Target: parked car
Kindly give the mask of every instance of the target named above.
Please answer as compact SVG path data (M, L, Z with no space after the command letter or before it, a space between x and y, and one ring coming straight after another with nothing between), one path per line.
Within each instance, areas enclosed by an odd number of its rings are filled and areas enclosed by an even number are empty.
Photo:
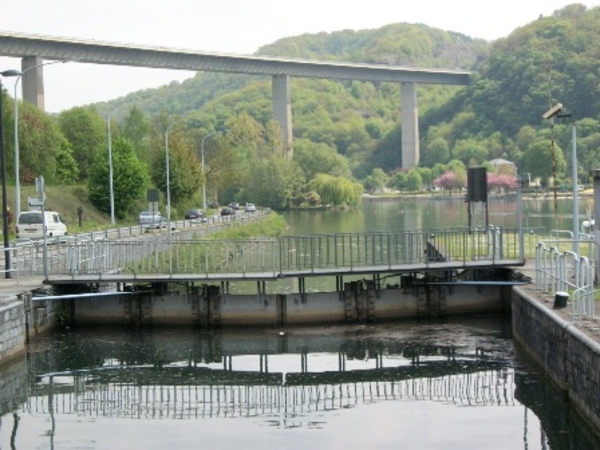
M219 205L217 201L211 201L208 203L208 207L211 209L218 209L219 207Z
M224 207L226 208L222 208L220 214L222 216L235 215L235 213L236 213L234 209L229 207Z
M255 212L256 210L256 206L252 203L246 203L245 211L248 212Z
M234 210L239 210L239 204L236 202L232 202L229 204L229 208L233 209Z
M44 217L41 211L25 211L20 214L18 218L16 232L19 239L27 238L32 239L39 239L44 237ZM50 211L45 211L46 237L54 237L67 235L67 229L58 212Z
M165 220L162 216L160 212L143 211L139 214L138 221L139 225L158 228L160 226L161 222L165 222Z
M207 219L202 209L189 209L185 214L185 220L194 220L199 221L203 223L207 221Z

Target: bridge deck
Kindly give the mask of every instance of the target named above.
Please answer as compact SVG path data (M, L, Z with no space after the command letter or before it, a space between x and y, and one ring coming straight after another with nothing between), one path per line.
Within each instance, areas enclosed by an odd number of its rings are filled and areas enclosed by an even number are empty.
M167 281L263 281L290 278L406 273L524 266L518 230L494 228L481 228L358 233L219 240L194 237L172 232L114 240L110 239L56 242L52 246L40 247L36 245L17 247L12 259L13 270L20 276L42 276L50 283L136 282Z
M118 273L89 273L65 275L50 275L47 281L52 284L60 284L76 282L87 283L102 281L119 283L132 282L187 282L202 281L209 282L232 281L266 281L287 278L315 277L320 276L346 276L376 274L403 273L410 273L432 271L448 271L466 269L513 267L524 266L524 261L506 259L493 261L487 260L464 261L451 261L409 264L401 264L382 266L369 266L298 270L290 270L279 272L272 271L266 272L219 273L152 274Z

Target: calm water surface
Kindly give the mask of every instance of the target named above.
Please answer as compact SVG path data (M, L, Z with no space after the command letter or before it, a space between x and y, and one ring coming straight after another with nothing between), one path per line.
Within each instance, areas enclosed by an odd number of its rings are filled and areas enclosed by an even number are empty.
M206 333L182 330L143 332L120 330L70 330L41 339L33 346L28 356L4 369L0 449L182 449L205 448L236 449L399 449L600 449L600 442L563 400L513 347L509 323L502 316L377 325Z
M371 325L217 332L189 330L136 331L113 329L68 330L38 339L27 355L0 369L0 449L184 449L207 448L232 449L473 449L580 450L600 448L600 440L537 370L516 349L511 338L510 319L502 317L471 317ZM358 211L344 212L286 213L291 234L347 232L454 226L466 226L467 213L462 200L421 202L402 201L366 202ZM515 226L515 202L501 200L489 209L492 221L503 226ZM530 204L538 226L554 227L544 212L545 204ZM565 202L561 207L568 213L570 205Z
M289 234L296 235L322 233L345 233L373 231L425 230L441 228L469 227L469 216L467 206L462 196L456 196L451 198L438 196L428 199L366 199L358 209L344 211L290 211L283 214L290 225ZM555 229L572 230L572 198L557 198L556 213L553 199L549 198L544 199L531 197L523 197L521 207L523 229L532 230L537 234L546 234ZM496 196L489 199L488 209L489 225L518 228L518 207L516 194L502 197ZM477 203L473 206L471 226L485 226L485 209L483 203ZM592 210L593 200L589 197L579 199L580 221Z

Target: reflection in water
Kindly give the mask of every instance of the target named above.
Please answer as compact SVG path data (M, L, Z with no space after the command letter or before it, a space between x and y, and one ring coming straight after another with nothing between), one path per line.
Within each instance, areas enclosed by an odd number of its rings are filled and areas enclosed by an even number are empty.
M536 449L597 448L594 434L582 424L553 389L542 383L514 351L506 321L499 319L448 320L442 323L421 322L384 325L217 333L160 330L134 333L123 330L84 330L51 337L34 348L28 357L27 395L15 394L22 401L16 409L2 410L0 449L10 441L13 448L139 448L143 440L146 449L163 448L171 443L167 430L177 430L178 448L189 448L200 431L205 442L220 442L220 448L338 448L348 439L345 446L394 447L401 438L405 448L450 448L517 448ZM120 447L113 440L132 435L136 440ZM274 443L285 438L286 446L276 447ZM242 442L247 433L253 436L251 442ZM372 428L381 428L380 434L367 431Z

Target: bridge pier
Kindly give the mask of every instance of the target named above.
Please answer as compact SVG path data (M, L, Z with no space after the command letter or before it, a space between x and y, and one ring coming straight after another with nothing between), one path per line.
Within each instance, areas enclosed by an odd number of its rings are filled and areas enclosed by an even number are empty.
M293 159L292 124L291 92L289 75L272 75L272 99L273 119L279 124L282 134L284 149L284 156L289 160Z
M418 105L416 88L417 84L413 82L406 82L401 84L401 116L402 142L400 151L401 157L398 166L407 169L417 166L420 160L419 127L418 122ZM293 132L291 98L290 75L272 75L272 99L273 119L279 124L282 134L282 138L284 145L284 156L291 160L293 156ZM43 76L43 59L36 56L29 56L22 59L22 93L23 99L41 110L45 110L45 100Z
M416 88L417 84L413 82L409 83L401 83L401 107L402 145L401 152L402 156L401 167L404 169L409 169L418 165L420 160L419 127L418 124L418 116L417 95Z
M39 109L43 111L45 110L45 102L43 76L43 61L41 57L33 56L23 57L21 62L22 84L22 99L35 106Z

